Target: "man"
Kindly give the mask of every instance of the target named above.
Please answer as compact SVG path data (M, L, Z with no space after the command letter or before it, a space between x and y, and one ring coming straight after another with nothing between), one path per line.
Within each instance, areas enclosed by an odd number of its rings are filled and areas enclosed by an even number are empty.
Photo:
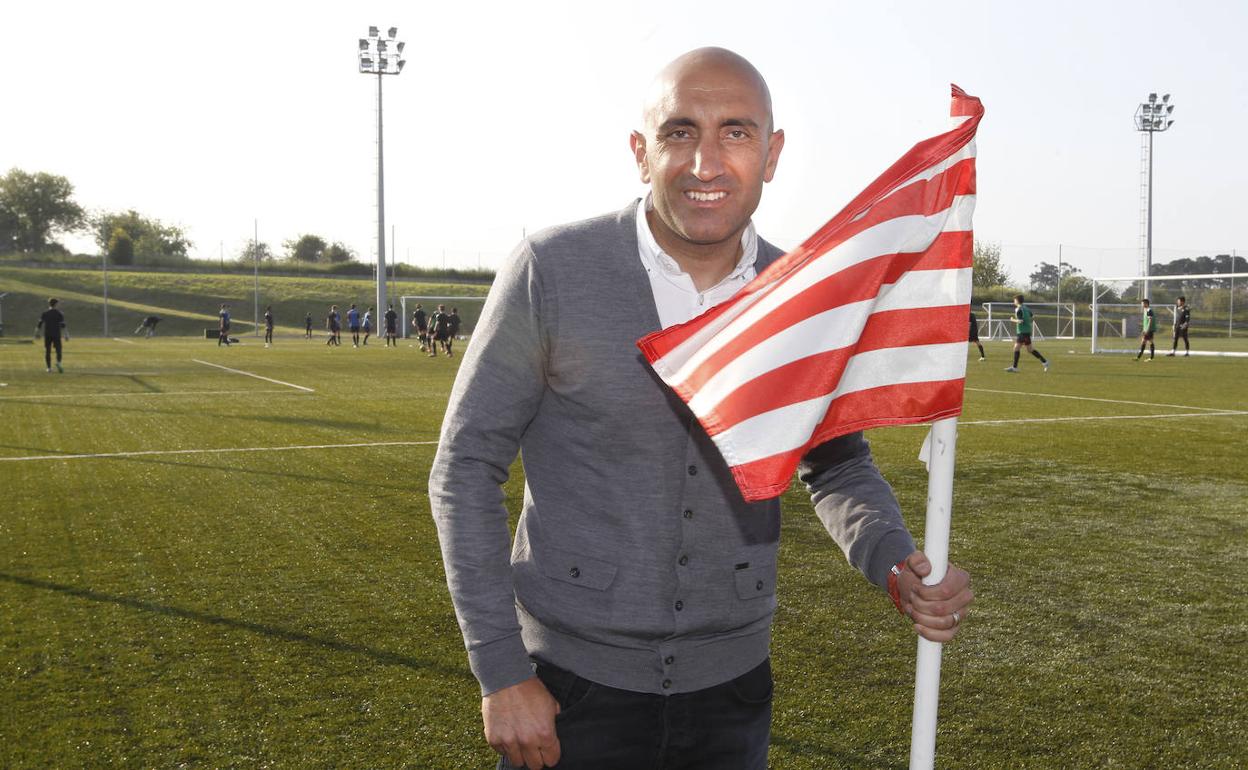
M449 328L449 319L444 304L439 304L429 320L429 357L436 357L438 348L446 349L446 341Z
M56 358L55 365L58 373L63 373L62 360L62 341L68 341L67 327L64 316L57 307L59 300L55 298L48 298L48 309L42 313L36 327L35 337L39 337L41 330L44 339L46 372L51 373L53 365L50 352L55 348Z
M462 321L458 313L457 308L453 307L447 317L447 333L445 343L445 350L448 357L453 357L452 346L459 333L461 327Z
M387 348L392 345L397 347L397 314L391 303L384 314L385 332L385 339Z
M363 327L364 335L362 344L366 346L372 330L373 322L373 312L374 308L370 307L365 313L363 319Z
M156 326L161 320L158 316L150 315L143 319L140 325L134 332L135 335L142 334L147 338L154 336Z
M418 302L414 310L411 323L417 334L418 339L422 352L426 352L428 341L427 314Z
M311 311L305 314L305 339L312 339L313 335L312 331L313 327L313 317Z
M1147 345L1150 355L1148 361L1152 361L1155 356L1154 336L1156 325L1155 312L1150 308L1150 299L1144 298L1140 302L1143 312L1140 341L1141 345L1135 360L1139 362Z
M230 342L229 334L231 322L228 304L222 304L219 313L219 325L218 346L224 345L229 346Z
M265 327L265 340L264 344L265 348L269 348L272 344L274 327L274 317L271 309L271 305L265 307L265 311L263 316Z
M1181 337L1185 346L1185 357L1190 357L1190 344L1188 338L1188 328L1190 324L1190 309L1186 302L1185 296L1181 295L1176 299L1172 344L1172 351L1166 355L1173 358L1177 350L1178 341Z
M348 325L352 335L353 343L353 348L358 348L360 340L360 317L356 304L352 303L347 314Z
M328 332L327 345L339 346L341 343L340 339L341 325L340 316L336 305L331 305L326 321Z
M1029 308L1024 305L1024 294L1016 294L1013 298L1015 309L1013 318L1016 324L1016 338L1013 348L1013 364L1005 369L1006 372L1017 373L1021 349L1025 347L1029 353L1041 361L1045 373L1049 370L1049 363L1044 356L1032 347L1033 315Z
M969 312L969 331L968 342L973 342L977 346L979 353L979 358L978 360L982 362L986 360L984 349L979 339L978 324L977 317L971 309Z
M729 770L766 768L772 689L768 650L774 607L780 508L778 500L746 504L709 437L645 364L634 344L642 335L687 319L732 295L781 254L755 234L751 218L783 147L784 132L774 130L767 84L749 62L724 49L699 49L677 59L660 74L646 102L644 129L631 135L635 161L651 194L616 213L543 231L522 242L496 279L453 389L428 487L450 588L473 670L481 685L485 739L502 755L499 767L543 768L684 767ZM917 632L939 642L953 638L972 598L967 573L956 566L934 587L919 584L931 567L905 529L894 495L878 473L861 433L812 449L801 469L821 518L855 565L880 587L895 583L898 607L913 618ZM527 485L513 545L501 487L519 450Z

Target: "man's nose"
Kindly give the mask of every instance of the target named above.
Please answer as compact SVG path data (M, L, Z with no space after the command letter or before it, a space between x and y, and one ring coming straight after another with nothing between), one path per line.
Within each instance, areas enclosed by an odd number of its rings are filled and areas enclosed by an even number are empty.
M718 136L710 136L700 139L695 154L692 172L700 181L707 182L714 180L724 172L722 150L718 140Z

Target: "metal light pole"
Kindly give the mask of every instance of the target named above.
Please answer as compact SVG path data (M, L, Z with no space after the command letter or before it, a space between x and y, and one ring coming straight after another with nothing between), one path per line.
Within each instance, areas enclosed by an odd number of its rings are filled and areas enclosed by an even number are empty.
M389 27L385 39L381 35L377 26L370 26L368 37L358 39L359 73L377 75L377 236L376 311L383 314L387 299L385 260L383 132L383 93L382 84L384 75L399 75L406 63L401 57L405 43L396 41L397 27Z
M259 259L258 238L258 218L253 221L253 287L254 307L253 330L253 336L259 336L258 285L258 263Z
M1140 103L1135 114L1135 124L1137 131L1147 133L1147 229L1145 258L1141 273L1146 277L1151 275L1152 253L1153 162L1153 133L1167 131L1175 121L1169 117L1175 107L1170 102L1170 94L1164 94L1159 101L1157 93L1150 93L1146 102ZM1145 281L1144 298L1151 300L1151 282Z

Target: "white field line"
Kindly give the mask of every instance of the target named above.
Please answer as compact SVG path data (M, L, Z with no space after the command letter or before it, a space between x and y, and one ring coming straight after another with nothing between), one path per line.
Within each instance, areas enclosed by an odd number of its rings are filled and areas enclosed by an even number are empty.
M291 395L290 391L285 389L262 389L260 390L228 390L206 391L163 391L141 392L87 393L13 395L0 396L0 400L57 399L82 399L116 397L188 396L246 395L259 394L282 394Z
M113 337L112 340L128 344L133 344L137 345L138 343L131 340L126 339L117 337Z
M1038 423L1078 422L1096 420L1146 420L1193 417L1248 416L1248 412L1240 411L1226 411L1224 412L1204 412L1172 413L1137 415L1120 415L1098 416L1042 418L1021 418L1015 419L959 421L957 426L982 425L1009 425Z
M12 457L0 457L0 462L91 459L200 454L212 454L306 450L408 446L427 446L436 445L438 441L393 441L388 442L353 443L262 447L235 447L170 450L152 450L106 453L49 455Z
M230 372L252 377L258 379L311 393L314 389L266 377L253 373L244 371L196 359L192 359L194 362L208 366L218 368Z
M1133 401L1068 395L976 388L968 387L964 390L971 391L1000 394L1017 395L1032 397L1042 397L1130 405L1144 406L1213 412L1232 414L1248 414L1248 412L1195 406Z

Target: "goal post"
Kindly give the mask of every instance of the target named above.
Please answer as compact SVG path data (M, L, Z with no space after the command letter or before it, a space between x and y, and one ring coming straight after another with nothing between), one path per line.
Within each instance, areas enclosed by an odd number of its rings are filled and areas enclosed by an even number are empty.
M1169 352L1177 311L1177 298L1182 296L1190 312L1189 339L1196 339L1190 354L1194 356L1248 357L1248 344L1237 343L1234 338L1234 315L1235 293L1248 283L1248 273L1226 273L1138 276L1104 276L1090 278L1092 288L1090 353L1137 353L1143 318L1141 298L1150 297L1156 325L1155 345Z
M418 304L430 318L440 304L445 306L446 311L457 310L462 322L457 339L466 339L471 336L479 320L485 302L486 296L452 295L439 296L433 295L405 295L400 297L401 313L400 323L402 328L401 334L404 339L415 336L415 330L412 324L412 317Z

